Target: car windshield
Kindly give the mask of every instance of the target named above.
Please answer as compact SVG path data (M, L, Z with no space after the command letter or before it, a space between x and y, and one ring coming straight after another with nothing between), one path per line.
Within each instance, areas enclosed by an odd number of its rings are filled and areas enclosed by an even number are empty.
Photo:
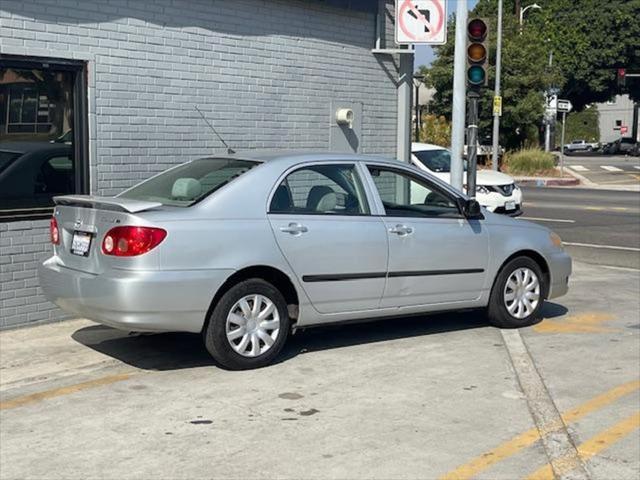
M183 207L190 206L201 200L257 165L257 162L242 160L214 158L205 158L192 161L166 171L121 193L117 197L139 200L159 202L165 205Z
M6 167L14 160L22 155L22 153L15 152L9 151L0 151L0 171L1 171Z
M445 149L438 149L432 150L415 151L411 153L426 167L433 172L450 172L451 166L451 159L450 152ZM465 161L464 169L466 170L466 163Z

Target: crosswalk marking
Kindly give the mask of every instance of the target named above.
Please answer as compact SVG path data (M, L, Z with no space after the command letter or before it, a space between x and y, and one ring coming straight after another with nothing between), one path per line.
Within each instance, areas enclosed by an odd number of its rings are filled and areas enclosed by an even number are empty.
M572 165L568 167L572 169L572 170L584 172L589 171L589 169L581 165Z
M601 166L602 169L612 172L618 172L623 171L623 170L617 167L604 165L606 166Z

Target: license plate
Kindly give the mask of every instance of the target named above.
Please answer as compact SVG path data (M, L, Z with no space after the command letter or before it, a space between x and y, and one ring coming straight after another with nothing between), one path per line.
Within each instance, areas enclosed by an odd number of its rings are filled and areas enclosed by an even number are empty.
M92 237L91 233L75 231L73 235L72 243L71 248L71 253L75 255L87 257L89 254Z
M505 210L514 210L516 209L516 205L514 201L510 201L505 203Z

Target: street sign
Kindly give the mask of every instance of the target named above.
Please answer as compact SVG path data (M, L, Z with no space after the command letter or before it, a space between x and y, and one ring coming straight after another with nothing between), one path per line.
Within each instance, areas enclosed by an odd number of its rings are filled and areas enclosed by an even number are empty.
M501 116L502 114L502 97L500 96L494 96L493 101L493 115L496 115Z
M396 22L395 35L397 44L421 44L440 45L446 43L446 26L447 22L446 11L446 4L445 0L396 0Z
M628 131L628 126L622 126L621 125L620 130L621 135L623 135L627 133Z
M557 99L557 109L559 112L563 112L567 113L571 111L572 109L572 105L570 101L568 100L561 99Z

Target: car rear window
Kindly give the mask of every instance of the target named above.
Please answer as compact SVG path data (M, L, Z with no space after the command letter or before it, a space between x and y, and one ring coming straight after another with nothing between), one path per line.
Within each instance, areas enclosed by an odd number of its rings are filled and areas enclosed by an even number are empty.
M139 184L121 193L117 197L139 200L159 202L165 205L183 207L191 206L230 182L260 163L256 162L243 160L213 158L205 158L192 161L166 171Z

